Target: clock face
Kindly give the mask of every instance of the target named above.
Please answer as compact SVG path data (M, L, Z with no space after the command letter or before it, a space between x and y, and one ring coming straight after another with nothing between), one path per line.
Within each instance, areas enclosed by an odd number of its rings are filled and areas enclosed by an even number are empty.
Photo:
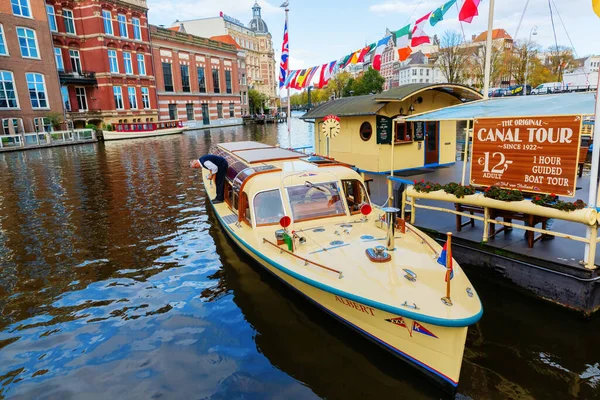
M329 138L336 137L340 132L341 126L339 120L334 118L329 118L324 121L322 125L322 131L323 135Z

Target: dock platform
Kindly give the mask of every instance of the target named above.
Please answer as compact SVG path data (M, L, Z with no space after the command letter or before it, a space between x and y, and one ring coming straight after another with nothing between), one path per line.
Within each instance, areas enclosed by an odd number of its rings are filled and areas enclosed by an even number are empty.
M0 152L20 151L25 150L78 144L91 143L99 141L93 129L75 129L77 130L65 131L44 132L8 135L2 135L0 138Z
M595 283L600 280L600 269L586 269L580 262L584 258L585 247L584 243L558 237L551 240L539 241L530 249L522 229L514 229L503 232L483 243L483 223L476 220L473 226L466 226L457 232L455 214L419 209L416 213L415 225L440 242L445 241L447 232L453 232L453 256L459 263L468 265L467 272L481 274L490 279L499 279L517 286L536 296L589 315L600 307L600 291ZM425 168L396 172L394 176L409 181L420 180L445 183L461 181L463 163L460 161L451 166L435 168ZM371 198L377 204L383 204L387 198L387 175L366 175L374 179L371 185ZM551 230L573 235L585 236L586 225L560 220L554 220ZM578 180L575 198L588 201L589 176L584 176ZM447 209L454 209L454 203L441 201L432 201L419 199L419 203ZM595 266L600 265L600 257L596 251ZM401 183L395 181L394 192L400 187Z

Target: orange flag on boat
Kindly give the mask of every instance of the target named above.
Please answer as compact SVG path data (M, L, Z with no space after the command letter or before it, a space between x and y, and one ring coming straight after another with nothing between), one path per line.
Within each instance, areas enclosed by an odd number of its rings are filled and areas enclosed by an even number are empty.
M600 17L600 0L592 0L592 6L595 13Z

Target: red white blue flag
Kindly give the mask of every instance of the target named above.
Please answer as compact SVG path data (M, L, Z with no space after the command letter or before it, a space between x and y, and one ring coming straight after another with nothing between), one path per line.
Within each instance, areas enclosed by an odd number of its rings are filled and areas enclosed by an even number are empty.
M283 40L280 67L279 88L283 87L286 80L286 74L288 70L289 47L288 38L287 20L284 27L284 36Z
M413 321L413 327L412 331L415 332L423 334L431 337L438 338L438 337L426 328L417 322L415 321Z
M448 282L448 279L452 279L454 275L453 274L453 267L452 256L451 251L448 258L449 260L449 265L446 265L447 253L447 242L446 242L443 247L439 257L438 256L437 262L443 266L446 267L447 271L445 281Z

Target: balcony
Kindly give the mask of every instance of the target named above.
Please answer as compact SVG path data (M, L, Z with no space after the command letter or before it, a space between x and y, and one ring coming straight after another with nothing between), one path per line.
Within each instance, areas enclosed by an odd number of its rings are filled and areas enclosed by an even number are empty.
M94 72L75 72L59 71L59 77L61 85L67 85L72 84L85 86L86 85L90 85L97 86L97 80Z

